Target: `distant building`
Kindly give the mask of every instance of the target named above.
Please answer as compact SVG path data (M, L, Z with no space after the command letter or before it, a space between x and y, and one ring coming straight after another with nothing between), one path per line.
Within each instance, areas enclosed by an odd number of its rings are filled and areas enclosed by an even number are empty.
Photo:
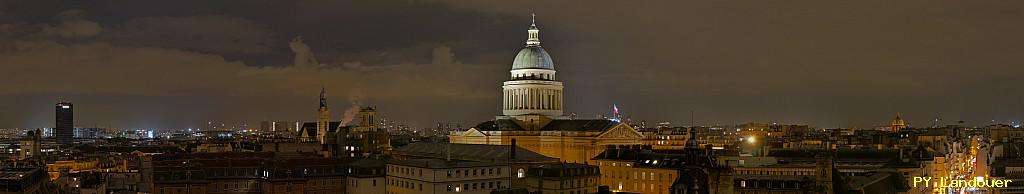
M302 123L298 122L290 121L261 121L260 124L260 132L278 134L292 135L296 133L300 128Z
M594 158L595 164L600 167L602 176L600 184L609 186L611 191L620 192L655 194L697 193L731 193L733 186L733 177L728 168L719 167L710 145L704 149L695 148L683 150L654 150L637 146L606 149L603 153Z
M29 130L26 136L20 140L20 146L19 159L23 160L33 158L41 157L41 133L39 129L35 130Z
M360 122L355 125L347 125L347 123L337 122L329 120L329 114L326 105L326 99L324 91L321 91L320 107L318 110L318 117L316 122L307 122L302 124L299 128L296 137L301 142L319 142L321 146L320 155L336 157L364 157L376 154L381 154L391 149L390 138L389 132L379 124L382 124L377 115L376 108L370 107L359 107L358 116Z
M269 193L273 194L282 193L288 194L311 193L346 193L345 183L348 167L348 161L314 156L298 157L283 157L270 153L206 153L202 154L190 154L158 155L153 158L153 193L174 194L233 193Z
M56 123L55 132L56 140L58 144L69 144L73 143L74 139L74 133L73 104L69 102L61 102L56 104Z
M387 150L391 149L390 137L389 132L379 125L380 121L375 108L371 107L361 107L358 113L358 117L360 121L357 125L350 127L346 134L339 133L336 137L342 153L349 153L350 156L354 154L359 155L367 155L377 153L382 153Z
M93 139L99 137L99 134L102 134L100 133L106 129L103 128L75 128L74 131L74 138L82 138Z
M895 118L892 121L890 125L889 130L893 132L898 132L901 130L906 128L906 124L903 118L902 119L898 113Z
M19 194L42 193L51 193L56 191L48 184L49 178L45 170L40 167L20 167L16 168L6 168L0 169L0 194Z

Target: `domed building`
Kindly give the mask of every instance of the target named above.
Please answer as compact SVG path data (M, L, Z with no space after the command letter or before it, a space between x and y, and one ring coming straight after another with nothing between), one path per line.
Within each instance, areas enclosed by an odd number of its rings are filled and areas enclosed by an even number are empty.
M551 157L558 158L565 162L583 163L591 159L610 145L634 145L641 144L643 135L627 124L610 119L577 119L564 115L563 83L557 80L555 66L551 56L541 45L538 27L534 21L529 27L525 47L518 52L511 64L510 79L502 84L502 99L501 103L502 113L493 120L484 122L466 131L452 132L449 137L451 143L503 145L511 145L515 138L517 146Z
M563 116L562 82L556 81L553 61L548 53L541 47L539 37L539 30L534 22L528 30L528 37L525 48L521 49L513 61L510 80L504 82L503 89L503 115L511 116L530 115L540 115L552 117Z
M906 128L906 125L904 119L899 116L899 114L897 114L895 118L895 119L892 120L889 130L893 132L897 132L901 130Z

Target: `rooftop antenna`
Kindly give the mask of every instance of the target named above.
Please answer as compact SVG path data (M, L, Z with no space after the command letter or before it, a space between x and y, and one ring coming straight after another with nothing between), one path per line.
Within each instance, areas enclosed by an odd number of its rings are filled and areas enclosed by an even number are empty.
M690 114L691 112L690 117L690 124L691 128L697 125L694 122L694 110L691 109Z

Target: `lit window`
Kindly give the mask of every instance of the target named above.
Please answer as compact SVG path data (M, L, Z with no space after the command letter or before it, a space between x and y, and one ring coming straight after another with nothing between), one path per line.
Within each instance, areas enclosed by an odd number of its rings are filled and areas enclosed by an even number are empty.
M525 170L523 169L518 169L517 176L519 178L524 178L525 176Z

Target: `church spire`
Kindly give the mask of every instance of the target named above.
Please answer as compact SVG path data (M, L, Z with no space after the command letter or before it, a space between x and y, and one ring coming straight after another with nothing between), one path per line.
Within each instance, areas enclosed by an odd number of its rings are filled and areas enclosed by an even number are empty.
M528 30L528 38L526 42L527 46L540 46L539 33L539 29L536 24L535 19L535 14L531 13L531 24Z
M320 103L319 107L323 107L322 108L327 106L326 101L326 96L325 87L322 86L320 94Z

